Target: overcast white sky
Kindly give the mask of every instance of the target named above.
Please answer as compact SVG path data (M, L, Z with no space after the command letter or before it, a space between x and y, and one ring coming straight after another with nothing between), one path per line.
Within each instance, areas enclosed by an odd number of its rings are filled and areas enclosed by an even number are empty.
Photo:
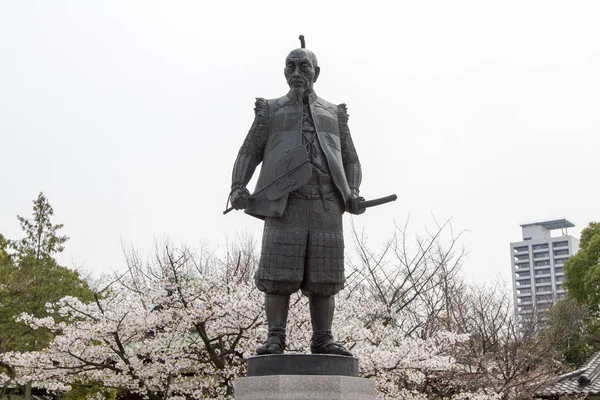
M600 1L421 1L415 2L285 1L1 1L0 5L0 232L11 239L21 236L16 215L30 216L33 199L43 190L55 209L55 222L65 223L64 233L72 237L59 260L66 265L74 263L99 272L122 266L121 239L142 247L163 236L194 246L205 240L217 246L239 231L261 236L262 222L239 212L223 216L233 162L251 123L255 97L276 98L288 92L283 73L285 55L299 45L298 34L305 34L307 46L317 54L322 71L315 89L327 101L348 104L350 128L363 166L362 194L369 199L397 192L399 201L369 210L354 221L366 229L375 247L409 216L416 231L432 226L431 213L441 221L452 216L456 230L468 230L464 243L471 252L463 270L477 282L510 276L509 242L521 240L520 222L565 217L577 225L569 232L577 236L590 220L599 220L600 74Z

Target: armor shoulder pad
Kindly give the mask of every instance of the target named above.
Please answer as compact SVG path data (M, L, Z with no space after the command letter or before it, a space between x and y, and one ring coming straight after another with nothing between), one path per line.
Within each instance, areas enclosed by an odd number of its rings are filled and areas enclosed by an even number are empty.
M266 99L257 97L255 102L255 106L254 110L256 115L259 116L264 117L268 117L269 109L269 105L267 100Z
M348 118L349 116L347 112L347 108L345 103L342 103L337 106L338 120L340 124L344 124L348 122Z

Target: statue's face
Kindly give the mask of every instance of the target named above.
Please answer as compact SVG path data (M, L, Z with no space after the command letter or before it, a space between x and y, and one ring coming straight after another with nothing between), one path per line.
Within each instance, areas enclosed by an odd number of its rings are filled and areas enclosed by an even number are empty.
M313 88L313 85L316 81L320 72L320 68L316 66L312 55L304 49L298 49L291 52L286 59L286 65L284 70L284 74L291 89L305 91Z

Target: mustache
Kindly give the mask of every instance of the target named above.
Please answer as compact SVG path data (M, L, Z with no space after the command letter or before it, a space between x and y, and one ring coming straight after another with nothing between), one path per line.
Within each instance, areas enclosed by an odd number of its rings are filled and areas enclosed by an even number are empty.
M293 75L295 76L291 76L288 80L288 84L297 83L295 82L300 82L306 85L307 85L307 82L305 78L301 76L297 75Z

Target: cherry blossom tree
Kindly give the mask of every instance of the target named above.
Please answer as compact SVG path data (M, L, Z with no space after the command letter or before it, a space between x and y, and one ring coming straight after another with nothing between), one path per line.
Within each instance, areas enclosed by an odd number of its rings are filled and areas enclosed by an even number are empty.
M151 258L146 260L135 251L125 251L128 269L113 275L97 293L94 302L85 303L73 297L66 297L47 306L48 317L36 318L27 314L20 315L19 320L33 328L53 332L56 338L42 351L6 354L0 361L14 369L17 382L32 381L35 387L61 392L86 385L110 388L152 399L233 399L233 379L245 374L245 359L253 355L255 347L267 332L261 293L256 290L251 278L256 259L256 249L244 242L241 246L231 246L223 258L204 247L198 253L184 247L157 246ZM457 334L445 329L452 324L445 323L450 306L446 300L457 283L456 274L464 253L460 249L455 255L456 241L448 247L441 245L441 232L416 241L416 252L403 254L409 249L407 236L398 235L388 246L386 252L402 262L372 262L381 259L364 252L363 269L352 269L347 288L338 299L334 328L337 339L346 344L361 362L361 376L376 380L379 397L383 399L465 398L494 399L499 396L496 392L451 381L461 372L456 357L459 348L470 339L468 332ZM299 294L292 297L288 329L288 348L290 352L308 353L311 333L307 299Z
M182 302L173 299L175 288L167 279L162 290L158 289L145 300L160 305L147 308L127 290L113 289L110 294L96 303L85 304L68 296L50 307L55 314L70 320L71 324L57 323L50 317L38 319L23 314L20 319L34 328L51 330L58 335L47 350L36 352L11 354L7 361L17 368L19 380L34 382L34 386L60 391L80 382L103 382L104 386L141 394L151 399L172 398L180 396L188 398L231 398L231 381L244 373L244 358L252 355L258 337L266 333L257 295L249 288L229 291L213 279L196 279L184 289L205 295L186 293L195 305L187 310ZM376 380L382 398L396 398L400 390L414 396L419 393L416 388L428 371L445 371L454 368L454 360L446 351L467 337L441 332L429 340L403 337L398 324L390 320L380 302L358 302L353 299L340 302L338 313L344 322L336 325L337 335L350 346L357 357L361 359L362 375ZM310 336L310 322L305 299L297 295L290 314L290 349L307 353Z
M198 398L225 398L232 395L232 380L244 371L244 358L250 355L257 328L262 324L261 296L251 285L227 282L216 275L197 275L195 270L202 264L188 250L172 251L168 250L156 255L154 264L144 267L133 265L97 295L96 301L86 304L73 297L66 297L48 306L49 317L38 319L24 313L19 319L35 329L46 329L56 334L54 341L43 351L24 353L11 353L4 357L5 362L16 367L19 382L31 380L35 386L55 390L66 390L74 384L102 382L104 386L139 394L152 399L171 398L179 396ZM58 323L54 316L70 322Z

